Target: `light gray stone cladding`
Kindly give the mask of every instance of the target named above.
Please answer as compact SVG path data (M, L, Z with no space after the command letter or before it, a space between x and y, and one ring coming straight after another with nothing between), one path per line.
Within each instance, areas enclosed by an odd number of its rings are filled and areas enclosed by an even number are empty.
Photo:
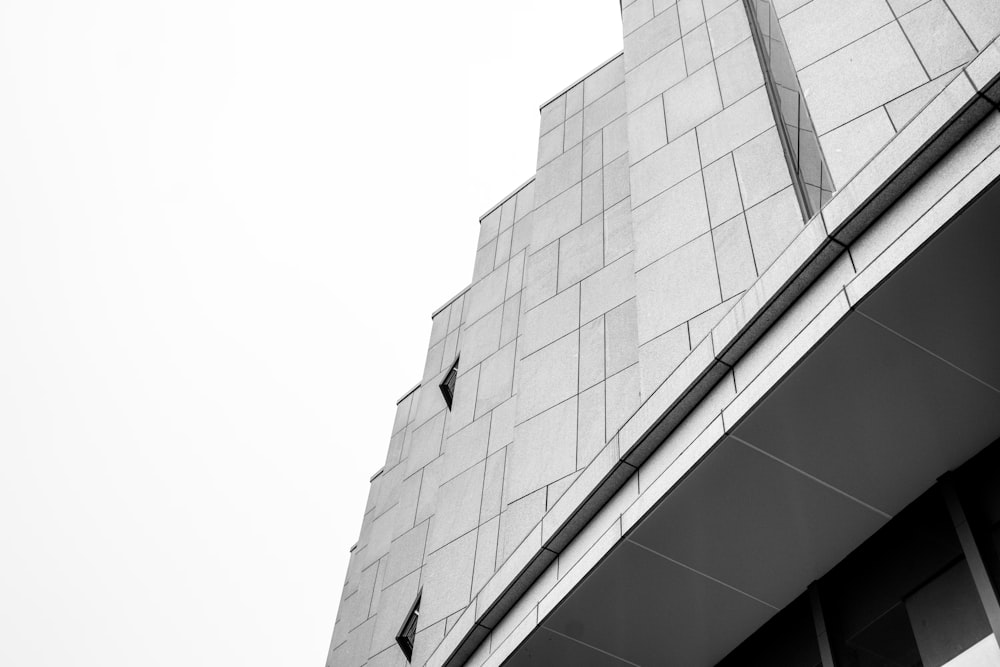
M482 216L471 284L434 313L421 383L398 401L384 467L373 477L357 543L351 553L327 661L328 666L407 665L394 639L419 593L420 613L411 665L500 664L623 535L795 362L801 354L963 203L958 193L999 175L1000 117L995 108L1000 70L1000 0L623 0L624 50L541 107L536 175ZM811 217L804 212L762 64L755 44L747 1L775 13L804 99L835 189L821 213ZM458 375L450 410L439 387L457 359Z

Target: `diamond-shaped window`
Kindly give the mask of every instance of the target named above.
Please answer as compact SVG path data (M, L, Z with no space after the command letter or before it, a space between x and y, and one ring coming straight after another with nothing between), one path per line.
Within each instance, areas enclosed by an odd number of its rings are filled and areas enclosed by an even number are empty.
M418 593L417 597L401 628L396 638L396 642L400 647L408 662L412 659L415 637L419 615L419 609L421 594Z
M459 360L456 359L440 386L441 391L443 395L449 411L452 407L457 379L457 371Z

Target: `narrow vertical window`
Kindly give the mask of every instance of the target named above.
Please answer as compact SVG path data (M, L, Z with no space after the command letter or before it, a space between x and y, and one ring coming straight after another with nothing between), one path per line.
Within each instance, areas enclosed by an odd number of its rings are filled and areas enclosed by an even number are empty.
M750 18L751 30L764 73L767 91L776 120L797 195L805 218L811 219L833 195L834 185L809 114L803 93L771 0L745 0Z
M408 662L412 660L412 657L419 614L419 607L422 593L418 593L417 597L397 635L396 640Z
M457 379L457 371L459 360L456 359L440 386L441 391L443 395L449 411L452 407Z

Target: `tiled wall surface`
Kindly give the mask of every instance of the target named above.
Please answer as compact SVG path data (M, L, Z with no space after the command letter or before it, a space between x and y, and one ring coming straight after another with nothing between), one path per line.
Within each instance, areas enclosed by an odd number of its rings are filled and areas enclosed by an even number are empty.
M994 0L770 0L774 6L836 186L841 187L924 106L953 76L1000 32L1000 2Z
M598 453L627 448L632 443L613 444L619 430L806 225L793 184L743 0L624 0L622 14L625 51L541 107L536 176L482 217L471 285L434 314L423 378L398 404L384 468L373 479L358 542L351 555L327 665L407 665L394 639L419 592L423 596L412 664L423 665L482 588ZM1000 32L1000 0L771 0L836 185L840 187L945 84L957 69ZM457 358L459 371L453 405L448 409L439 386Z
M704 336L730 306L801 229L804 223L784 154L743 2L728 0L680 0L673 2L634 0L623 8L627 103L629 114L629 169L634 220L640 368L642 396L648 396Z

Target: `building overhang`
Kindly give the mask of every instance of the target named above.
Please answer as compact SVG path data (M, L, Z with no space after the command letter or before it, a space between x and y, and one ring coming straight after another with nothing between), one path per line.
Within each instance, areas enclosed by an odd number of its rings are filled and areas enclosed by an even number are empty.
M691 354L644 403L480 591L431 657L431 664L496 663L518 664L539 641L592 642L573 634L587 631L576 616L601 619L606 633L650 627L650 640L676 647L675 664L700 664L754 629L810 582L940 475L988 443L1000 430L997 363L988 344L959 339L966 334L996 340L989 290L997 275L960 292L963 270L989 271L953 252L936 264L921 259L947 247L951 230L927 243L1000 173L1000 114L996 114L1000 48L993 42L835 196ZM601 590L602 581L642 571L628 560L647 559L663 572L636 579L660 606L632 618L611 602L624 588ZM955 348L979 355L975 360L954 359L919 338L944 321ZM727 621L697 611L724 607L729 594L746 606ZM733 487L726 492L764 494L736 507L718 492L721 478ZM650 545L656 522L671 536L672 547ZM680 585L696 575L724 592L708 598L710 588ZM973 235L965 248L996 248L996 240ZM971 212L947 230L971 227L989 234L989 225L966 224ZM649 583L654 579L674 582L669 596ZM901 271L899 265L925 244L926 248ZM717 545L744 544L746 549L720 551ZM767 556L740 557L767 546ZM633 623L618 625L613 609ZM731 636L719 636L719 626L733 628ZM643 609L634 594L627 604ZM677 590L690 590L681 604Z
M842 290L818 315L836 323L766 397L723 434L695 466L644 516L518 648L509 664L515 667L557 664L713 665L950 470L958 467L1000 435L1000 311L997 307L1000 186L993 186L875 290L853 307Z

